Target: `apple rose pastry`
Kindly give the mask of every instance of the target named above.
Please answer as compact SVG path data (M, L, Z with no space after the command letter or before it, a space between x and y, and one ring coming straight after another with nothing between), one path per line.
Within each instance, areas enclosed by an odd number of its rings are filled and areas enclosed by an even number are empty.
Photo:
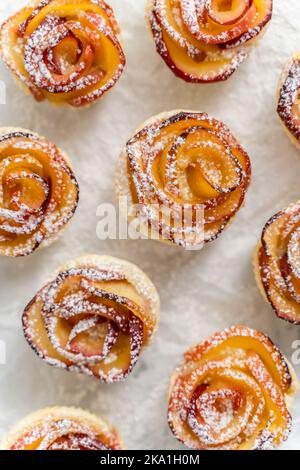
M168 418L170 427L176 438L191 448L201 450L252 450L276 448L287 439L291 426L291 417L288 409L298 386L295 374L278 349L267 336L261 332L239 325L215 334L200 344L195 346L185 353L183 364L176 370L172 377L169 395L169 409Z
M254 264L256 279L261 292L264 298L270 303L278 317L287 320L292 323L300 324L300 200L295 204L289 205L287 209L279 212L269 219L263 230L261 238L254 256Z
M279 98L277 111L281 120L285 127L291 140L296 146L300 147L300 100L299 102L300 94L300 52L292 58L284 69L282 75L279 90Z
M227 80L247 57L250 49L258 38L263 32L265 27L272 18L272 0L152 0L148 0L149 20L157 51L175 75L189 82L200 83L207 83Z
M45 286L37 294L25 309L23 316L23 326L26 339L35 352L49 364L93 376L107 383L123 380L130 374L144 348L149 344L157 328L159 312L159 300L157 292L151 281L139 268L128 262L107 256L84 256L73 261L61 268Z
M108 423L88 412L81 409L64 407L54 407L40 410L28 416L19 422L2 441L0 446L2 450L14 450L18 451L29 450L61 450L65 451L84 450L122 450L123 444L116 430Z
M102 0L31 0L27 6L6 21L2 26L0 32L0 55L6 64L23 85L29 90L38 101L46 99L55 104L66 104L77 107L91 104L99 98L108 90L113 87L122 74L125 64L125 57L121 46L118 40L119 28L112 9Z
M40 246L47 245L57 238L59 234L74 214L78 203L79 191L77 182L72 170L67 155L43 137L29 131L18 128L0 128L0 255L15 257L29 255Z
M156 116L145 123L128 142L121 156L117 169L117 196L127 198L129 209L129 221L132 215L140 220L140 227L136 227L142 234L186 248L194 248L217 238L242 205L250 182L251 168L249 157L225 125L203 113L188 111L174 111ZM135 211L136 206L139 210Z

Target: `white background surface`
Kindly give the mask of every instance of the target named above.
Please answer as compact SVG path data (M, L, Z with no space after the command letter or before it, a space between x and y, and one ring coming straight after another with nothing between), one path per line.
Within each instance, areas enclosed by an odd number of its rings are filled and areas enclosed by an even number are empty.
M73 162L81 189L81 199L77 213L61 239L50 247L23 259L0 259L0 340L6 341L8 363L0 366L0 433L7 432L10 426L29 412L50 405L80 406L107 417L118 427L127 447L131 449L177 449L183 447L173 439L166 422L167 388L170 375L186 348L218 330L236 323L243 323L262 329L279 345L288 358L293 354L292 342L300 336L300 328L278 319L259 294L253 276L251 261L252 253L264 223L278 210L300 197L300 152L293 147L283 130L276 115L276 90L281 69L291 54L300 48L300 13L298 0L274 0L274 15L270 28L247 62L225 83L210 85L190 85L174 77L156 53L144 20L144 0L110 0L122 27L122 37L128 61L125 73L115 88L102 100L89 109L76 111L52 108L48 103L39 104L20 90L1 63L0 78L6 82L8 104L0 106L0 125L19 126L31 129L44 135L66 150ZM217 241L198 252L187 252L152 241L99 241L96 237L96 208L102 202L114 202L113 176L115 164L121 149L134 129L150 115L175 108L204 110L227 124L251 156L253 167L253 180L243 208L232 225ZM48 274L65 261L82 254L91 252L115 255L137 263L152 278L160 293L162 302L161 325L153 344L145 353L131 376L126 382L107 386L85 376L76 375L50 367L37 358L22 337L21 316L24 307L42 285ZM300 449L300 400L298 396L293 409L294 423L293 432L284 448ZM27 1L20 0L1 0L0 18L4 19Z

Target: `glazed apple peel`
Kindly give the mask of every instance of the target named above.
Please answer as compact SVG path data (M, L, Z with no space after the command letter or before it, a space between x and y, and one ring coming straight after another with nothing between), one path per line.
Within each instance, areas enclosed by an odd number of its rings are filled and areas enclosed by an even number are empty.
M191 82L205 83L226 80L246 58L254 39L260 35L272 16L272 0L149 0L149 16L151 28L155 41L157 50L167 64L177 76Z
M191 448L202 450L237 450L268 449L276 447L286 440L290 431L291 417L287 407L287 398L295 394L296 386L292 381L291 372L284 358L274 344L262 333L243 326L236 326L214 335L202 343L189 350L185 355L183 364L175 371L171 381L169 400L169 424L176 437Z
M120 44L117 38L119 29L111 8L102 0L93 1L89 0L38 0L31 3L14 16L8 19L2 26L0 32L0 54L3 60L16 76L33 94L38 101L47 99L56 104L66 103L74 107L78 107L90 104L100 97L115 84L121 75L125 64L125 57Z

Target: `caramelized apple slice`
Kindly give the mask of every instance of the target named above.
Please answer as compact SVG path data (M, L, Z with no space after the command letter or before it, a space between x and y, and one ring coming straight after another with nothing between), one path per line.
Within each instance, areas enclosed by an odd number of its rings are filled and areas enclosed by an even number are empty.
M7 20L2 26L0 32L0 54L6 64L17 77L32 93L36 99L40 101L46 99L56 104L67 104L73 107L80 107L93 103L116 84L122 73L126 62L122 48L118 40L119 29L111 8L102 0L77 0L74 4L74 0L30 0L29 5Z
M130 196L130 204L139 204L142 213L137 215L143 230L152 229L158 239L185 247L195 247L204 242L212 241L219 235L241 206L250 182L251 170L250 159L224 124L210 118L206 114L181 111L154 117L131 138L121 156L118 171L122 184L117 191L119 196ZM183 214L188 207L190 219ZM123 170L127 175L127 185L124 181Z
M87 318L80 321L76 324L71 331L68 341L68 347L72 352L79 353L86 357L96 357L102 360L107 357L118 338L118 328L113 322L93 317L91 318Z
M296 54L289 62L283 71L280 85L277 111L280 118L292 139L293 143L298 145L300 140L300 108L299 104L300 88L300 63L299 54Z
M252 40L260 35L272 16L272 0L234 0L229 2L222 0L209 0L199 2L195 0L149 0L149 19L157 50L165 62L177 76L187 81L197 83L206 83L226 80L238 67L244 61L248 54Z
M40 246L48 244L55 239L74 214L77 207L79 194L78 184L65 154L53 144L37 134L17 128L1 128L0 134L0 255L13 256L24 256L30 254Z
M56 274L54 280L45 286L26 307L23 316L23 322L25 337L36 353L51 365L55 365L66 369L88 374L108 383L125 379L131 372L136 364L142 351L149 343L155 331L157 320L159 304L157 293L150 280L136 267L124 261L103 257L84 257L78 259ZM147 298L146 293L152 296Z

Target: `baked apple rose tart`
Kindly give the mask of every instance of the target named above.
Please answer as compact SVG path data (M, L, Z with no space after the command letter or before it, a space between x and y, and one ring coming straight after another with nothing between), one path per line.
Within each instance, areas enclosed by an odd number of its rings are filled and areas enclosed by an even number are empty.
M39 247L48 245L57 238L74 214L78 203L79 191L78 185L69 161L67 155L46 139L33 132L19 128L0 128L0 255L13 257L29 255Z
M66 104L77 107L91 104L98 99L107 91L114 86L122 74L125 64L125 56L118 39L119 28L111 7L103 0L31 0L27 6L6 21L0 29L0 55L6 64L21 83L32 93L36 100L41 101L46 99L55 104Z
M116 182L118 198L126 198L128 202L128 217L130 221L136 217L140 222L138 229L142 235L149 236L185 248L195 248L216 239L233 218L242 205L250 182L251 174L251 165L249 157L227 127L222 123L204 113L189 111L173 111L155 116L142 125L128 142L119 159ZM132 207L139 207L136 215Z
M253 450L277 448L288 437L291 426L291 417L288 409L298 386L295 374L278 349L267 336L260 332L247 327L238 325L217 333L189 350L184 354L184 361L172 376L169 394L169 410L168 417L171 430L178 439L190 448L201 450Z
M23 324L25 336L29 344L37 354L49 364L69 370L93 376L107 383L123 380L130 374L145 347L149 344L157 328L159 313L159 297L153 284L141 270L129 262L106 256L97 256L91 255L78 258L61 268L45 286L37 294L25 309L23 316Z
M272 0L148 0L149 20L157 51L175 75L189 82L200 83L205 83L223 81L229 78L247 57L251 48L264 31L272 16Z
M300 52L299 54L294 55L284 69L282 73L279 89L279 95L277 111L282 122L291 140L296 146L300 147L300 100L299 102L300 94Z
M123 443L117 431L113 426L102 419L88 412L77 408L57 407L43 409L31 414L20 421L2 441L0 446L2 450L20 451L29 450L43 450L68 451L83 450L87 451L96 450L119 450L123 449Z
M286 209L279 212L269 219L264 228L254 256L254 264L256 279L261 292L264 298L270 303L278 317L282 318L292 323L300 324L300 200L297 203L289 205Z

